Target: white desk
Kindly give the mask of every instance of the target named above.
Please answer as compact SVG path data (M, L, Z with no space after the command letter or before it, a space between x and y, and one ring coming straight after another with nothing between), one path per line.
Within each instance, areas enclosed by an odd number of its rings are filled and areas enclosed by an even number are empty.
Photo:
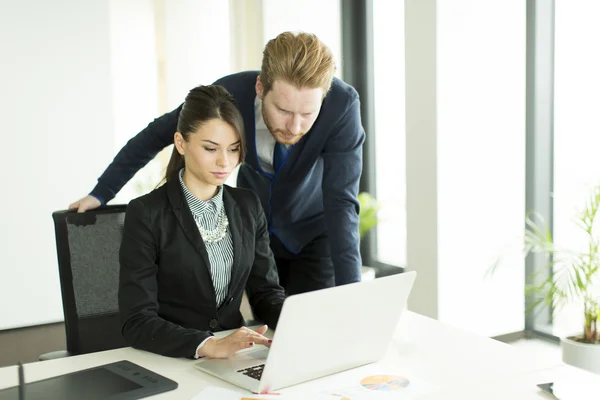
M537 384L553 382L557 384L562 383L568 383L578 385L587 392L573 394L564 400L570 400L575 399L580 400L597 398L600 388L600 375L595 374L563 363L562 365L525 374L516 377L509 381L499 381L493 386L484 387L483 385L477 385L470 391L468 399L504 400L508 399L513 400L529 399L546 400L552 399L537 388ZM594 385L594 391L590 393L589 385Z
M407 311L401 319L393 341L385 358L379 362L363 368L380 368L390 374L405 376L411 379L416 378L437 390L430 398L451 399L479 399L483 398L538 399L543 398L534 384L550 380L562 371L578 374L579 370L545 359L530 359L518 348L484 337L475 335ZM199 393L206 385L235 388L225 382L196 370L193 366L194 360L169 358L130 348L114 350L24 365L25 379L29 382L124 359L128 360L180 383L177 390L151 397L155 399L189 399ZM292 393L321 391L332 382L338 383L358 371L352 370L285 389L280 393ZM17 385L17 367L0 368L0 389Z

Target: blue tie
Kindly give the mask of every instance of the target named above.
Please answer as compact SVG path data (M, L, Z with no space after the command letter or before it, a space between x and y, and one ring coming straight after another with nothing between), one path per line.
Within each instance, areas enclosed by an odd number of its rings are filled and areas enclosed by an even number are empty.
M278 172L281 167L284 163L288 156L292 146L288 149L285 145L279 143L275 143L273 155L273 162L274 172Z

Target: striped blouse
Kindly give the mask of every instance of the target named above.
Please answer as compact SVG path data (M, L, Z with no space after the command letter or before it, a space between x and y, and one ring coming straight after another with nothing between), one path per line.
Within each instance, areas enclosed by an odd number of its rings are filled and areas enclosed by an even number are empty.
M234 255L232 237L228 228L225 237L219 241L213 242L205 242L206 247L209 259L211 276L216 295L217 307L221 306L227 295L230 281ZM216 229L218 222L218 217L223 207L223 186L219 187L218 193L212 199L205 201L200 200L192 194L186 186L182 178L184 169L179 172L179 180L189 207L197 225L208 231Z

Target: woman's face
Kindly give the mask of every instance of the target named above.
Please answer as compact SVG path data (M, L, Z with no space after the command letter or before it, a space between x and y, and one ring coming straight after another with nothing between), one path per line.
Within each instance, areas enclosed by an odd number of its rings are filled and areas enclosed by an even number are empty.
M194 181L212 186L222 186L233 170L239 163L240 140L234 128L226 122L220 119L211 119L203 124L197 131L190 134L187 142L178 131L175 135L175 145L179 153L184 156L186 172L190 174Z

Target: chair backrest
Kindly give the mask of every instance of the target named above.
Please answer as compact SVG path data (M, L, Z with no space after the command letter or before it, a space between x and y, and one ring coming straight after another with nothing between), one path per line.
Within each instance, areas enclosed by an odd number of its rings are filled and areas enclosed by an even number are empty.
M126 209L124 205L104 207L83 213L77 213L73 211L58 211L53 213L65 324L67 344L67 350L72 354L82 354L127 346L121 334L121 327L118 304L119 268L119 252Z

